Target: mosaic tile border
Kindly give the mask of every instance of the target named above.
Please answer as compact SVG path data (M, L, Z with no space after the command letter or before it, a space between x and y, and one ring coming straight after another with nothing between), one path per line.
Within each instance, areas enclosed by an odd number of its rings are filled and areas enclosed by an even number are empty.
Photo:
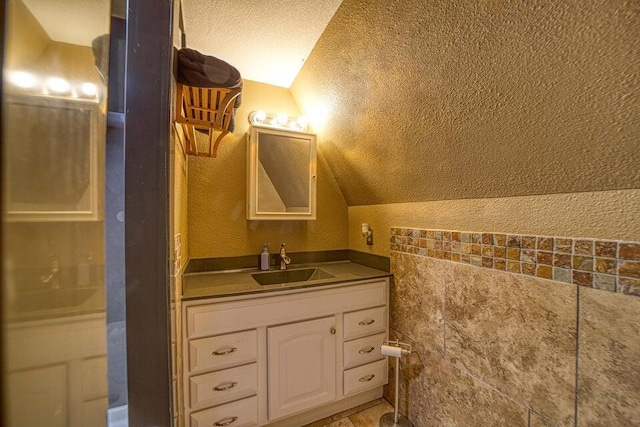
M542 278L636 296L640 296L640 243L623 241L577 238L523 235L483 232L477 232L391 227L390 250L440 259Z

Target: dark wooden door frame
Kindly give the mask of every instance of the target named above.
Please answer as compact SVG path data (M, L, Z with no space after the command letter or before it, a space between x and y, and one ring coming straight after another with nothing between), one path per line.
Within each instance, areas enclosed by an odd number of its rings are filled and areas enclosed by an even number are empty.
M127 12L125 114L125 257L128 399L129 425L137 427L168 426L172 424L170 345L170 311L168 279L169 179L170 102L172 67L172 0L129 0Z

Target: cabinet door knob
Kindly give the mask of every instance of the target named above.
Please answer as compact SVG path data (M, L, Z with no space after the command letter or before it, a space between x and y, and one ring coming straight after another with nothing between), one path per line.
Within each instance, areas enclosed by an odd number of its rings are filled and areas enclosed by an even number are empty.
M231 425L233 423L238 420L239 417L235 416L217 422L212 425L215 426L222 427Z
M376 348L372 347L370 347L368 348L359 350L360 355L361 354L365 354L370 353Z
M217 351L212 352L212 355L216 356L220 356L230 354L238 350L236 347L233 347L227 350Z
M376 321L373 319L371 319L369 320L360 321L359 324L359 325L364 326L370 325L374 323Z
M359 379L360 382L369 382L376 376L373 374L366 376Z
M333 336L334 335L336 334L336 330L333 326L330 330L330 332Z
M233 382L225 386L218 386L213 388L213 391L225 391L233 388L239 384L237 382Z

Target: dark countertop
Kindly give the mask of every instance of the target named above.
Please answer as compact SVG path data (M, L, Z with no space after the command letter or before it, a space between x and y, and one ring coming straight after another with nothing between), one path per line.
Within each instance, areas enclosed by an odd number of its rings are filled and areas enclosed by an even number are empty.
M338 261L332 262L294 265L290 265L286 270L292 270L308 268L318 268L336 277L316 280L268 285L260 285L250 275L261 271L254 268L248 269L208 272L190 273L183 275L183 299L188 300L201 298L222 297L261 293L330 285L371 279L391 277L391 273L369 267L350 261Z

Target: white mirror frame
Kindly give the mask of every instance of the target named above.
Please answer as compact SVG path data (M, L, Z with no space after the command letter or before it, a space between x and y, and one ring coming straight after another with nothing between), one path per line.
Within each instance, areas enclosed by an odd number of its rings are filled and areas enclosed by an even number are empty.
M317 171L317 142L314 134L282 130L258 126L251 126L250 131L247 136L247 220L316 220ZM309 212L262 212L258 211L258 167L259 145L260 134L265 134L285 137L290 138L292 137L306 139L310 142L309 159Z

